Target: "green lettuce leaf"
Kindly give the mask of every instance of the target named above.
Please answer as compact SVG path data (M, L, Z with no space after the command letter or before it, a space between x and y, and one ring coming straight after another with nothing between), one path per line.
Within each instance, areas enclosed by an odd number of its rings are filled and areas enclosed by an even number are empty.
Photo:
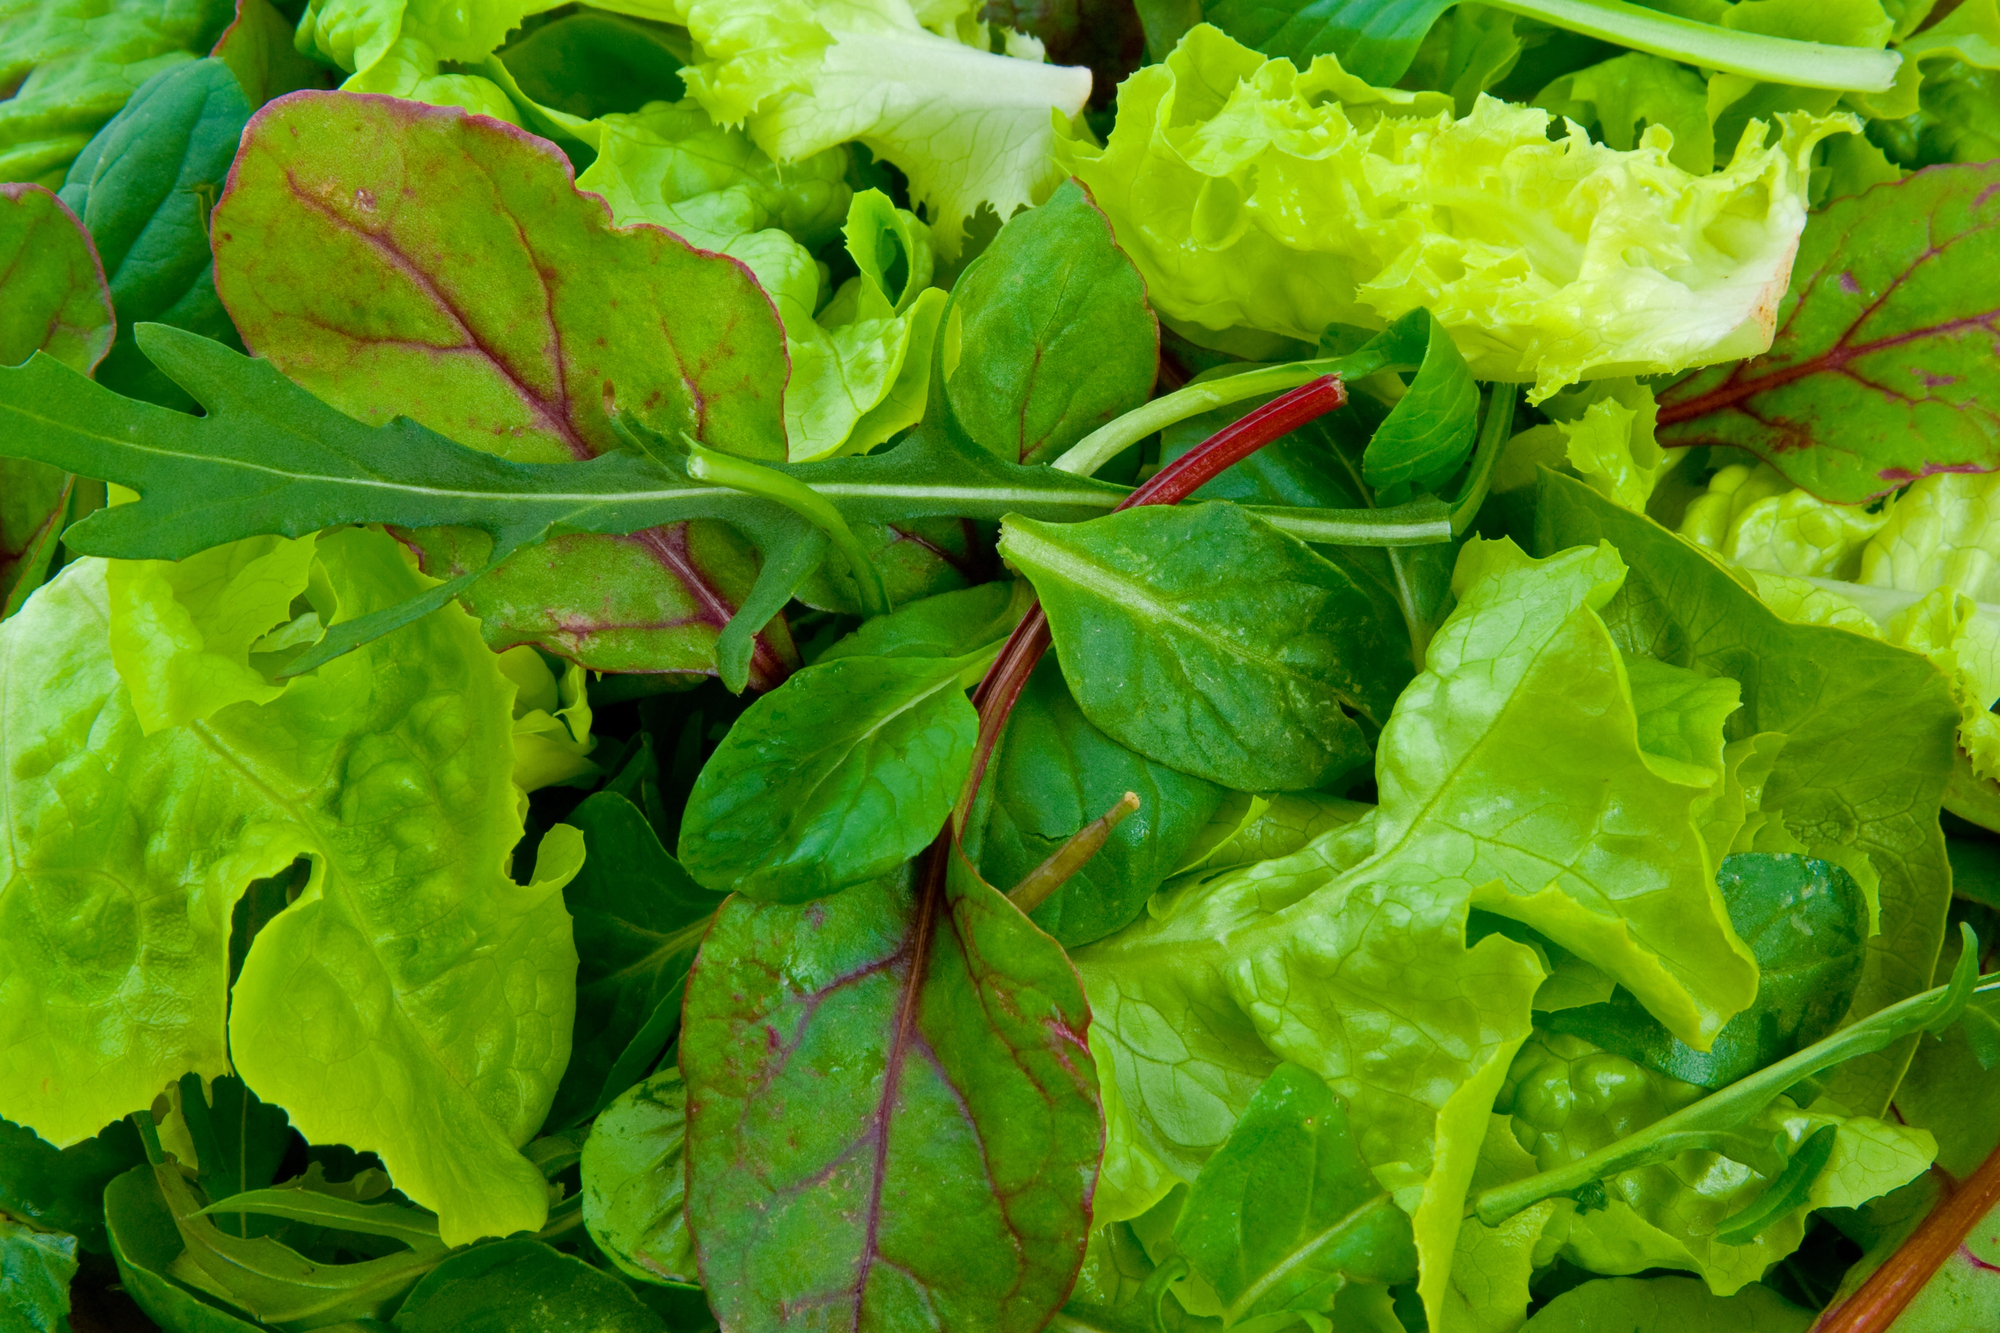
M857 141L907 174L912 198L926 206L940 251L953 258L960 252L968 219L985 204L1004 220L1044 195L1061 179L1049 158L1052 108L1066 118L1079 115L1092 89L1089 69L1043 65L1039 42L1004 33L1005 55L992 52L991 35L966 1L859 0L832 6L803 0L596 0L600 7L686 26L700 49L700 59L682 72L690 93L720 125L744 125L757 145L779 163L790 163L843 142Z
M53 188L60 184L72 159L142 84L159 72L208 50L235 12L230 0L8 0L0 5L0 88L11 92L0 104L0 180L34 182Z
M1706 84L1698 74L1682 65L1650 54L1631 52L1561 77L1539 92L1534 104L1594 129L1606 145L1622 152L1638 146L1645 126L1659 125L1672 135L1669 159L1693 175L1704 175L1714 167L1715 140L1708 113Z
M1578 379L1640 374L1733 360L1767 348L1805 218L1806 161L1815 143L1853 124L1840 118L1783 117L1774 144L1760 124L1721 170L1694 177L1670 160L1668 135L1650 128L1629 153L1591 142L1581 130L1550 143L1547 113L1486 98L1458 121L1430 95L1371 88L1322 56L1305 72L1282 60L1267 60L1206 26L1193 29L1164 64L1139 71L1120 88L1118 121L1103 149L1079 137L1058 140L1057 159L1093 189L1163 314L1213 330L1244 326L1314 341L1334 323L1379 328L1422 305L1446 324L1479 378L1533 381L1532 401Z
M309 1138L377 1151L406 1195L438 1211L447 1243L540 1226L549 1202L542 1174L514 1150L540 1125L569 1052L575 956L559 892L581 856L575 831L560 827L544 839L536 879L517 885L506 872L521 826L512 752L512 686L464 613L445 607L259 703L246 699L148 735L113 662L106 563L79 560L0 630L0 665L9 680L37 684L5 695L7 834L0 849L0 1111L61 1146L85 1137L189 1071L211 1078L234 1069ZM426 585L386 536L353 529L320 537L315 551L344 618L405 598ZM256 934L230 994L231 909L250 881L277 874L303 855L314 865L304 891ZM22 764L26 751L64 756L55 766Z
M351 72L367 72L377 65L401 39L424 43L441 60L476 63L498 48L526 16L556 7L550 0L308 0L296 34L297 47Z
M1528 1032L1529 1007L1544 972L1533 950L1494 932L1467 946L1466 919L1473 906L1519 919L1621 978L1665 1021L1704 1043L1755 992L1754 964L1727 924L1697 819L1723 776L1702 764L1646 753L1624 661L1599 613L1625 574L1609 547L1575 549L1536 563L1508 543L1471 543L1453 581L1459 604L1430 645L1425 670L1400 698L1378 745L1379 811L1353 827L1373 835L1358 848L1338 827L1289 857L1245 867L1157 898L1145 920L1076 954L1097 1020L1090 1034L1106 1077L1106 1187L1128 1208L1194 1177L1279 1058L1318 1071L1350 1105L1362 1155L1415 1221L1426 1306L1441 1319L1465 1194L1505 1065ZM1494 795L1522 789L1524 767L1533 769L1534 808Z
M1767 1287L1752 1286L1727 1297L1717 1297L1699 1283L1685 1278L1662 1277L1646 1279L1612 1278L1588 1282L1559 1295L1523 1327L1522 1333L1598 1333L1614 1327L1634 1333L1684 1333L1695 1328L1707 1333L1804 1333L1815 1320L1812 1312L1798 1308Z

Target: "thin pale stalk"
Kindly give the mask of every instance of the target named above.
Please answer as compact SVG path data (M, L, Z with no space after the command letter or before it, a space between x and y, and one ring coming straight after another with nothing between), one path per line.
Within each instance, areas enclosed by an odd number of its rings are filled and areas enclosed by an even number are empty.
M1104 814L1077 831L1043 862L1028 873L1007 895L1023 914L1031 913L1057 889L1082 869L1103 847L1111 834L1124 819L1140 807L1137 793L1128 791Z

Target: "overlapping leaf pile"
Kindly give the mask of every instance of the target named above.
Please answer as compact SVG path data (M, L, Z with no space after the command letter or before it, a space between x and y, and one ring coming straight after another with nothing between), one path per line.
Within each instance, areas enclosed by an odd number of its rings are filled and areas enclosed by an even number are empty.
M1099 3L316 0L119 4L1 6L0 280L0 1326L54 1329L109 1287L172 1333L254 1330L1325 1330L1803 1329L1816 1312L1878 1328L2000 1189L2000 981L1980 976L2000 908L2000 536L1996 536L2000 9L1836 4ZM1979 1263L1949 1267L1908 1317L1948 1321L1982 1295Z

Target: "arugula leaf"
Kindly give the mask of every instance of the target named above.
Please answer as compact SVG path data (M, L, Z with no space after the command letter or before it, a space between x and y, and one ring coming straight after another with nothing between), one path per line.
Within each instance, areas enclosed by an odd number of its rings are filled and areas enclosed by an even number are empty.
M1063 1303L1085 1245L1100 1140L1095 1070L1082 1036L1089 1018L1080 986L1061 950L955 856L918 885L906 873L802 907L736 898L725 904L690 977L681 1058L688 1094L688 1212L710 1298L723 1324L750 1333L831 1318L860 1329L922 1320L936 1327L1031 1332Z
M1677 1333L1696 1328L1708 1333L1804 1333L1814 1321L1812 1312L1795 1307L1767 1287L1753 1285L1727 1297L1713 1294L1698 1280L1679 1277L1607 1278L1586 1282L1557 1296L1523 1327L1523 1333L1595 1333L1614 1326L1636 1333Z
M889 875L928 844L953 803L972 761L977 719L963 692L988 658L980 656L945 659L847 657L807 668L750 706L710 757L688 798L679 840L680 858L690 874L713 890L771 902L802 903Z
M1740 363L1696 371L1660 391L1660 441L1671 446L1723 445L1755 452L1792 481L1821 498L1852 503L1881 496L1932 471L2000 468L2000 427L1989 405L1999 387L1991 371L2000 301L1992 283L1995 220L2000 214L1992 188L2000 169L1989 165L1946 166L1834 202L1812 219L1800 241L1795 281L1777 310L1779 334L1766 353Z
M1421 307L1437 312L1478 378L1532 382L1531 403L1580 378L1653 373L1731 361L1767 347L1805 217L1808 160L1814 144L1851 124L1832 117L1787 116L1775 143L1747 134L1725 168L1693 176L1668 161L1661 141L1622 154L1580 132L1551 143L1547 113L1486 98L1455 120L1441 95L1373 88L1326 60L1305 71L1262 57L1207 26L1194 28L1164 64L1141 69L1119 88L1119 115L1104 147L1077 136L1057 139L1056 159L1090 187L1143 276L1159 314L1213 331L1242 326L1316 343L1333 324L1379 329ZM1726 249L1700 220L1725 215L1740 219ZM1546 0L1596 13L1612 9L1611 0ZM1343 187L1357 178L1380 182L1366 193Z
M945 400L958 427L981 446L1013 462L1049 462L1098 427L1145 402L1158 372L1158 326L1146 302L1145 283L1112 237L1110 224L1082 185L1066 181L1047 202L1010 222L953 289L941 336L940 365Z
M1826 862L1789 854L1748 853L1727 857L1716 873L1737 934L1752 947L1760 970L1756 1000L1724 1025L1708 1051L1698 1051L1669 1036L1625 991L1617 992L1609 1003L1565 1009L1540 1020L1545 1029L1581 1037L1677 1079L1711 1089L1720 1088L1826 1035L1847 1011L1861 978L1869 913L1860 888L1844 869Z
M566 819L583 834L586 860L564 891L579 958L576 998L577 1017L571 1055L549 1111L548 1126L569 1126L590 1117L639 1080L662 1054L678 1025L687 971L721 899L696 883L668 854L636 805L615 792L601 792L586 799Z
M105 1223L121 1286L145 1314L172 1333L258 1333L259 1326L228 1312L168 1276L185 1249L173 1215L160 1192L151 1167L142 1164L111 1181L102 1195Z
M667 1325L620 1281L572 1255L563 1254L534 1239L509 1239L473 1249L446 1260L419 1283L395 1315L396 1333L556 1333L564 1329L587 1328L593 1333L663 1333Z
M7 1295L7 1307L0 1314L0 1328L10 1333L51 1333L69 1328L70 1285L77 1272L77 1239L70 1235L39 1231L0 1213L0 1283Z
M216 295L208 216L221 192L251 110L237 77L222 60L207 59L181 64L150 79L79 154L61 191L63 201L89 229L101 257L117 315L118 337L96 373L97 381L122 394L186 411L193 409L193 400L141 354L132 337L138 322L162 322L240 347L237 330Z
M115 319L101 267L89 234L55 195L37 185L0 184L0 319L0 366L16 365L40 350L84 374L96 367L110 346ZM0 618L10 614L45 579L71 500L74 484L62 471L24 459L0 458Z
M1417 1257L1406 1216L1376 1181L1358 1151L1345 1106L1318 1075L1292 1064L1281 1064L1255 1095L1227 1139L1196 1177L1174 1230L1175 1244L1222 1300L1224 1326L1283 1312L1321 1313L1331 1309L1335 1296L1350 1282L1394 1283L1414 1277Z
M0 104L0 180L34 182L53 188L60 184L66 168L97 130L152 76L209 48L234 12L230 0L193 0L164 6L157 0L17 0L0 9L0 89L17 90Z
M80 560L0 630L0 660L9 679L47 682L39 691L8 691L5 748L57 745L74 760L56 773L5 764L11 830L0 850L0 914L10 984L34 988L40 1021L14 1028L0 1051L0 1108L58 1144L75 1142L190 1069L210 1078L231 1068L309 1137L378 1151L406 1194L439 1211L448 1242L540 1225L548 1203L542 1176L514 1151L541 1121L567 1055L573 949L558 892L582 848L572 830L544 838L539 880L519 886L501 872L522 828L512 773L512 686L462 613L444 610L259 704L237 703L202 721L145 735L110 661L104 564ZM317 551L345 616L413 595L424 583L385 536L352 530L321 536ZM232 995L228 983L230 907L249 882L281 871L302 854L316 862L307 890L255 936ZM75 920L116 922L118 950L77 953L58 944ZM129 876L150 886L142 899L103 898ZM95 792L91 819L75 820L74 790ZM142 1011L104 1003L101 996L145 993ZM96 1021L81 1027L59 1017L88 1007Z
M686 1093L679 1070L668 1067L622 1093L597 1118L584 1145L582 1160L583 1218L593 1240L621 1271L648 1282L692 1285L697 1283L695 1256L686 1218L686 1174L683 1162L686 1133Z
M1000 551L1034 583L1048 617L1065 678L1084 715L1115 740L1158 762L1240 791L1317 787L1365 762L1368 746L1349 708L1379 725L1404 682L1408 654L1396 644L1400 624L1380 587L1364 582L1231 504L1209 504L1186 509L1144 506L1084 524L1054 525L1013 516L1004 525ZM1338 638L1324 632L1329 624L1343 627Z
M1715 558L1570 478L1544 473L1536 516L1538 548L1557 549L1579 541L1609 539L1633 570L1620 594L1606 607L1606 621L1625 650L1740 680L1745 707L1731 727L1738 737L1773 731L1788 737L1763 790L1762 805L1811 848L1851 847L1865 853L1880 876L1880 932L1869 939L1863 978L1846 1019L1860 1018L1926 987L1939 950L1948 902L1948 865L1934 810L1951 768L1958 712L1945 681L1916 654L1835 629L1787 623L1767 608ZM1905 1048L1839 1070L1828 1095L1859 1112L1884 1110L1907 1057ZM1895 746L1880 745L1878 736L1892 732L1900 738ZM1856 729L1855 718L1872 718L1871 729Z
M968 823L967 850L988 882L1012 887L1128 791L1138 794L1138 809L1119 823L1101 848L1031 913L1031 918L1067 948L1108 935L1130 922L1180 861L1225 795L1221 787L1153 762L1111 740L1089 722L1074 702L1054 661L1039 665L1016 701L989 763L989 777Z

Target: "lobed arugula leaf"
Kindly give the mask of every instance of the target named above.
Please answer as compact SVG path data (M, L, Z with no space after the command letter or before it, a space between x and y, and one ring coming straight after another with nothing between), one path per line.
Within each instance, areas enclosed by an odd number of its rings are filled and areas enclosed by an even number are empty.
M729 1328L890 1327L921 1321L934 1328L1030 1332L1043 1326L1068 1293L1090 1226L1090 1202L1101 1138L1095 1070L1082 1035L1089 1018L1081 989L1062 951L954 854L915 885L906 873L802 907L731 898L705 944L689 984L681 1057L688 1090L688 1202L702 1276L719 1318Z
M1827 500L1854 503L1881 496L1931 471L1991 471L2000 467L2000 419L1992 405L2000 388L1994 369L2000 327L2000 285L1996 285L2000 166L1945 165L1832 203L1810 220L1800 241L1792 285L1777 311L1777 335L1764 355L1692 372L1661 391L1658 438L1663 446L1717 445L1745 449L1762 457L1795 484Z

